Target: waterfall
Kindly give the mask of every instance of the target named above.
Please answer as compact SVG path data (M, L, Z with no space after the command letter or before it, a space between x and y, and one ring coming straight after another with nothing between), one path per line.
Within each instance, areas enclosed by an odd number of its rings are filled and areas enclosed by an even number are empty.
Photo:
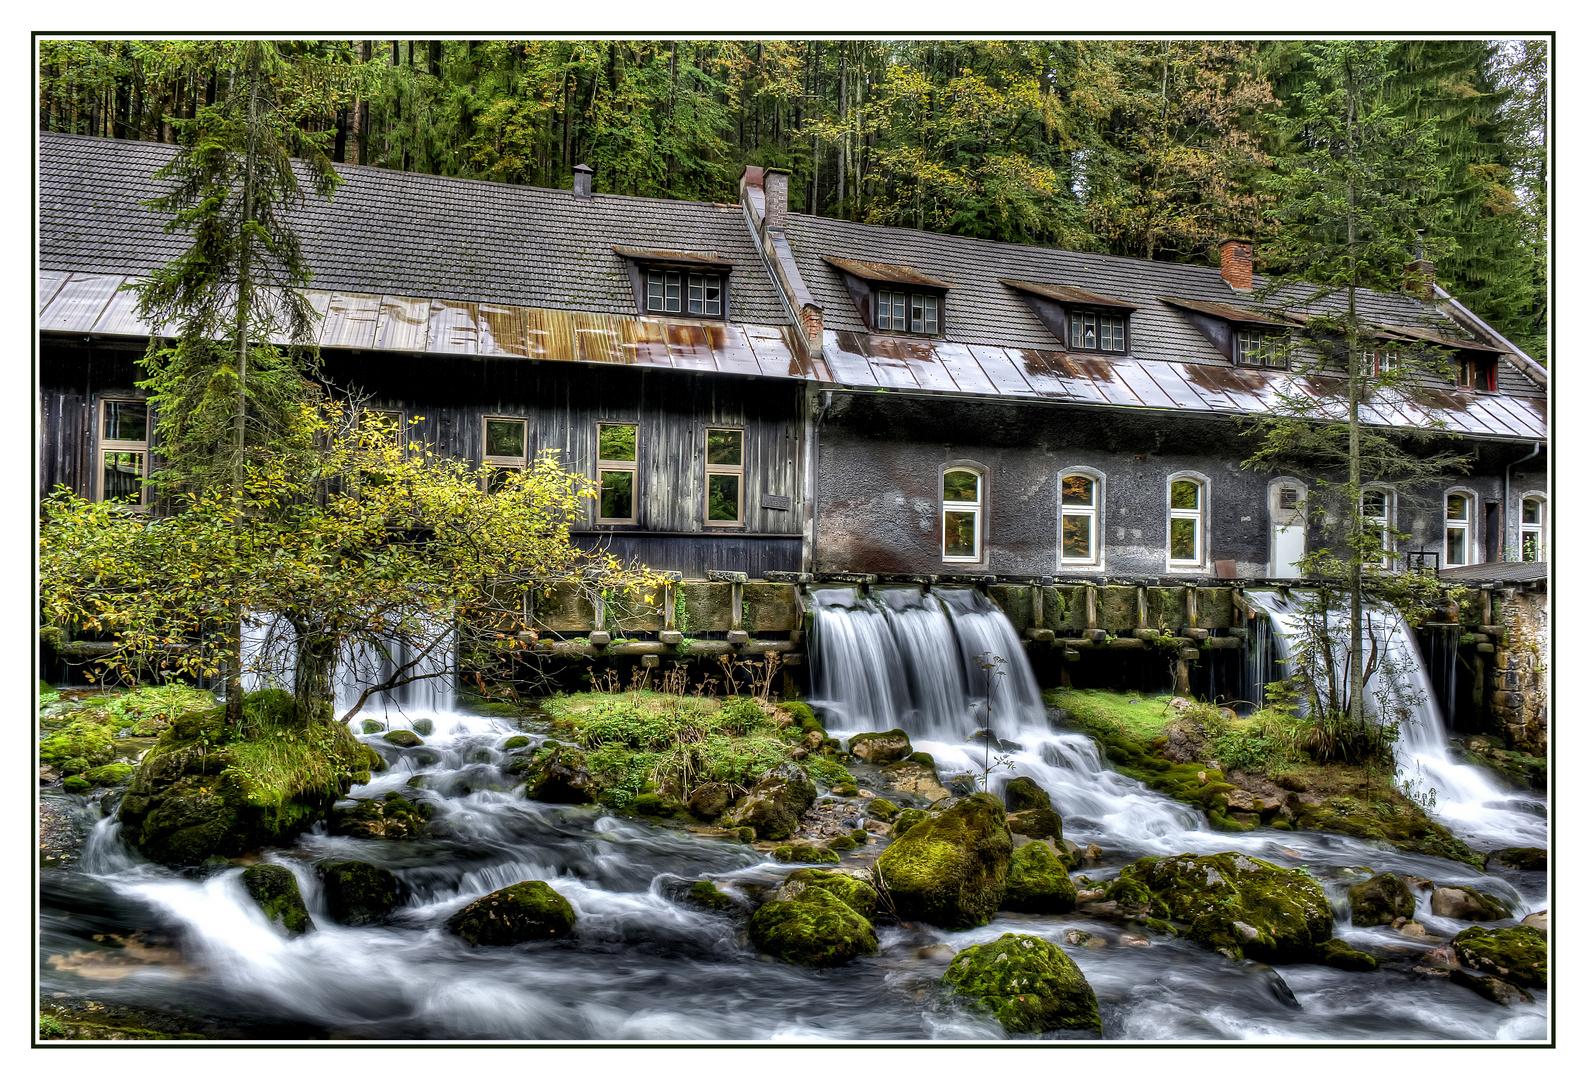
M1480 846L1546 846L1548 826L1540 802L1529 794L1506 791L1487 770L1452 760L1439 699L1415 641L1398 612L1388 605L1372 605L1368 628L1382 658L1379 669L1366 684L1366 707L1370 713L1386 707L1401 714L1394 754L1400 777L1415 791L1434 798L1433 815L1458 835ZM1288 665L1295 654L1303 627L1305 601L1266 591L1250 591L1246 597L1265 612L1270 623L1279 662ZM1348 652L1342 648L1333 655L1334 676L1342 685L1347 676ZM1348 611L1329 613L1342 626L1348 623Z

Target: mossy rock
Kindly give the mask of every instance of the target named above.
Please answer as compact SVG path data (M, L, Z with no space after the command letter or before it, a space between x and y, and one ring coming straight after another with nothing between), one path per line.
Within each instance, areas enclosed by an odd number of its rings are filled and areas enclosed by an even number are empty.
M366 719L361 722L362 733L366 735L377 734L385 730L385 725L383 722L370 719Z
M849 833L849 837L855 842L856 846L864 845L870 841L870 834L863 829L854 829Z
M899 813L899 808L887 799L881 798L874 798L867 804L866 811L868 816L886 823L892 822Z
M1051 809L1051 796L1031 778L1020 776L1009 781L1003 793L1004 804L1010 814L1028 810Z
M421 736L426 737L430 736L434 730L434 723L432 719L428 718L418 718L411 723L412 730Z
M899 812L893 823L893 835L895 839L902 836L917 825L932 818L932 814L926 810L918 808L908 808Z
M413 748L423 745L424 740L415 732L407 729L396 729L386 733L383 737L386 742L401 748Z
M125 782L135 770L135 766L122 762L113 763L88 769L83 775L88 782L96 786L105 787L115 787Z
M381 922L398 906L401 891L399 882L390 871L366 862L353 860L321 863L315 867L322 881L326 904L332 918L341 925L354 926L370 925Z
M807 889L815 888L825 890L867 919L874 916L878 899L876 891L870 883L854 875L813 869L801 869L789 874L780 887L776 898L782 900L796 899Z
M1548 853L1546 849L1533 847L1499 849L1489 854L1484 865L1493 868L1505 868L1533 872L1546 872L1548 868Z
M39 759L44 763L64 766L69 762L73 763L70 772L79 773L96 766L109 764L114 758L114 732L110 726L87 719L79 719L71 722L43 740L39 747Z
M756 910L749 922L749 936L758 949L781 961L816 968L836 967L860 956L874 954L878 948L875 932L869 920L827 889L820 887L807 887L792 899L773 899Z
M1014 849L1011 857L1002 904L1004 910L1034 914L1059 914L1074 911L1078 890L1067 874L1067 860L1063 859L1044 843L1033 841Z
M697 787L689 793L687 803L690 814L702 821L712 821L721 816L733 802L732 788L728 785L720 782L708 782Z
M1123 906L1146 907L1145 914L1186 923L1185 937L1233 958L1257 959L1271 963L1306 962L1315 958L1319 948L1332 937L1332 912L1319 883L1301 871L1290 870L1236 852L1144 858L1124 867L1105 895Z
M1498 929L1474 927L1462 931L1453 938L1452 945L1460 962L1469 967L1495 975L1515 985L1527 987L1545 987L1548 981L1548 957L1546 936L1529 925Z
M1365 808L1302 804L1293 825L1295 829L1333 832L1386 842L1401 849L1442 857L1480 867L1484 859L1444 827L1430 820L1415 808L1400 807L1401 813L1385 814Z
M982 792L968 798L899 836L878 860L876 867L901 918L922 920L951 930L983 925L998 908L1002 900L1012 847L1001 802Z
M569 902L543 881L532 880L519 883L486 895L453 915L446 924L448 931L462 938L472 946L505 946L535 940L569 937L577 918Z
M1033 808L1010 814L1007 819L1007 825L1011 833L1015 833L1035 839L1051 839L1056 843L1062 843L1062 818L1054 811L1049 808Z
M242 884L272 924L280 927L290 939L316 929L303 900L295 876L287 867L274 864L258 864L246 869L242 875Z
M782 845L773 849L770 854L775 861L786 863L838 863L842 860L838 854L826 847L808 843L797 843L789 845Z
M908 755L904 760L910 762L921 765L935 772L936 770L936 764L933 756L927 752L917 751Z
M92 789L92 785L81 775L65 776L61 782L64 791L73 794L86 794Z
M991 1013L1010 1034L1033 1034L1066 1029L1101 1031L1101 1025L1094 991L1076 965L1057 946L1039 937L1007 933L997 940L968 948L954 957L942 979L944 986L971 999L977 1009Z
M795 762L785 762L764 774L749 792L734 805L727 815L729 827L753 827L757 837L764 840L778 840L791 836L798 826L799 819L814 802L817 792L805 769Z
M1435 887L1429 901L1433 914L1442 917L1474 922L1492 922L1510 917L1511 912L1508 904L1500 898L1465 885Z
M1355 949L1339 938L1331 938L1320 947L1318 959L1325 965L1347 971L1367 972L1378 970L1378 961L1373 956Z
M669 817L676 813L678 806L673 800L656 793L642 793L630 801L627 808L633 814L651 817Z
M512 751L529 746L531 741L527 736L521 735L516 735L508 738L503 744L501 748L505 751Z
M848 739L847 751L860 760L878 766L906 759L914 752L907 733L901 729L894 729L884 732L867 732L856 734Z
M858 845L851 835L840 835L827 841L828 848L834 851L848 851L854 849Z
M721 912L730 912L738 910L740 906L733 898L719 889L713 882L700 880L692 883L685 897L686 901L693 906L707 910Z
M1413 918L1415 913L1415 899L1408 885L1392 873L1381 873L1360 884L1350 887L1348 891L1352 925L1365 927L1390 924L1398 917Z
M596 801L597 786L590 773L585 752L573 746L548 740L527 761L523 770L525 777L525 796L532 800L551 803L583 805Z
M374 798L357 800L351 808L333 807L327 818L327 831L332 835L350 836L365 839L407 840L423 836L435 808L425 801L411 801L393 792Z

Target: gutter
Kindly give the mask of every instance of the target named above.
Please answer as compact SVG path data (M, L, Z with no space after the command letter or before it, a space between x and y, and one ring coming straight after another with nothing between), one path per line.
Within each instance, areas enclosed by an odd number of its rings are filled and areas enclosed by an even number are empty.
M1508 359L1515 367L1545 391L1548 387L1548 370L1531 358L1528 354L1495 330L1479 317L1466 308L1440 285L1433 286L1436 299L1441 305L1451 309L1457 322L1480 335L1487 335L1491 340L1507 349L1511 355Z

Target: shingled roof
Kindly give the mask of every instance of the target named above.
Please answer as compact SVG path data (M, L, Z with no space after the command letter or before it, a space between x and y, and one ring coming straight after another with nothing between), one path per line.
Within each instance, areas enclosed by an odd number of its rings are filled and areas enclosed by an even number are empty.
M763 325L786 325L791 322L755 249L739 205L596 194L576 200L570 191L338 165L343 183L330 203L312 197L288 216L299 234L316 289L628 315L636 314L632 288L617 247L711 252L734 265L730 280L733 319ZM167 144L44 133L39 140L39 270L141 276L178 255L187 238L163 232L165 218L138 205L162 191L151 175L177 152Z

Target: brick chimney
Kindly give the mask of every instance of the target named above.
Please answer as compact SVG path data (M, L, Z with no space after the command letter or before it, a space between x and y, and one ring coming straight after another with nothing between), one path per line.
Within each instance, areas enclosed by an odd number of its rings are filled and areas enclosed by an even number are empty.
M573 170L573 197L580 199L590 199L592 194L592 181L594 170L587 165L582 163L575 166Z
M1253 286L1253 244L1249 241L1237 239L1227 239L1220 244L1220 265L1222 278L1232 289L1243 292L1249 292Z
M763 184L765 195L765 228L769 231L781 232L785 230L788 212L789 172L779 169L765 169L763 175Z

